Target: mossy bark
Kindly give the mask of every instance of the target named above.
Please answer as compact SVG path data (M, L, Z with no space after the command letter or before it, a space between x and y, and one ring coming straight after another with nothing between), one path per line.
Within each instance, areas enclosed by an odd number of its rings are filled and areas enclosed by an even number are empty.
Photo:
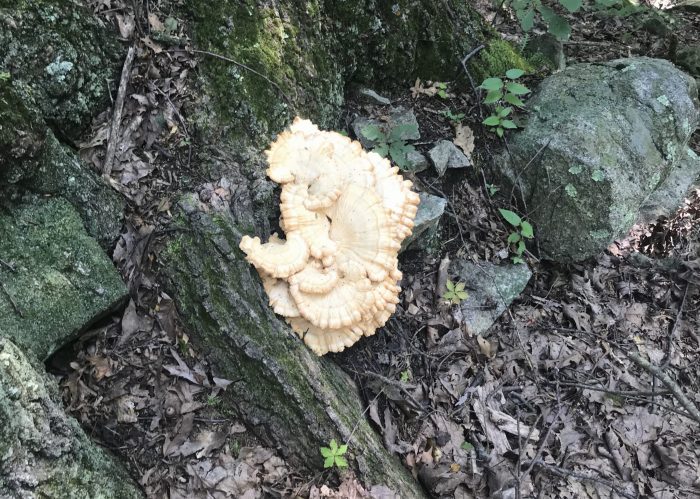
M234 382L226 390L226 403L246 420L250 430L268 446L277 447L293 466L306 470L321 469L323 461L319 449L333 439L349 443L349 461L367 485L385 484L405 498L424 497L420 487L395 457L390 455L367 421L354 382L330 359L316 357L271 311L257 274L246 261L237 246L243 234L229 210L207 214L193 195L180 201L179 233L161 254L169 289L177 299L182 316L194 332L194 340L209 356L222 374Z

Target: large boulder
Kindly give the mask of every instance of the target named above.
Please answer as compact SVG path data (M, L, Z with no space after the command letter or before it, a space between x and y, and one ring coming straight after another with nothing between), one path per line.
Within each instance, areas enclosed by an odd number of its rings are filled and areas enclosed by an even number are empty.
M74 499L92 498L111 499L127 499L143 497L138 487L128 476L124 468L108 454L89 440L76 421L65 414L55 382L42 372L43 368L6 338L0 336L0 443L0 498L60 497Z
M578 261L596 255L615 239L625 234L639 217L641 209L658 189L665 190L663 203L665 209L679 206L687 189L700 172L700 163L687 147L689 138L699 123L698 94L696 81L667 61L647 58L629 58L598 64L581 64L573 66L544 80L528 104L530 111L529 120L523 131L514 135L510 142L510 160L504 170L509 181L521 189L544 257L565 262Z
M72 149L60 143L41 116L40 106L29 97L27 86L18 82L0 81L0 198L9 199L28 191L46 195L60 195L72 203L80 215L89 234L97 239L104 248L108 249L119 235L124 205L123 199L94 172L78 158Z
M86 7L69 0L0 0L0 68L3 73L10 73L2 78L24 83L28 86L27 95L35 99L43 116L53 129L64 138L75 139L88 124L92 116L107 105L109 92L108 82L113 80L119 69L121 55L124 51L113 36Z
M40 359L44 359L93 323L118 308L126 299L127 291L113 265L95 241L87 235L78 214L68 202L60 198L33 198L0 211L0 292L0 332L26 351L30 351Z

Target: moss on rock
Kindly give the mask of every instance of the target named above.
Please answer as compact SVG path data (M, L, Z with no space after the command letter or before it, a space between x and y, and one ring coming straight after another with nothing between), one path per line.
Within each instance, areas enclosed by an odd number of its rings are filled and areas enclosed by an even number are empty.
M11 80L24 82L29 88L45 119L54 130L71 139L75 139L88 123L93 114L107 104L108 90L107 82L113 80L118 70L120 55L123 51L115 40L88 9L70 0L0 0L0 72L10 73Z
M92 323L122 305L127 297L127 291L115 269L94 240L87 235L76 212L68 202L59 198L31 200L9 209L9 213L0 212L0 258L14 269L0 264L0 280L3 284L3 293L0 297L0 332L22 347L31 351L40 359L44 359L59 347L65 344Z
M131 481L126 472L112 457L89 440L76 421L64 413L55 382L43 373L43 368L30 355L26 355L9 340L0 335L0 444L0 498L49 497L75 499L91 498L108 499L134 499L143 497L137 485Z

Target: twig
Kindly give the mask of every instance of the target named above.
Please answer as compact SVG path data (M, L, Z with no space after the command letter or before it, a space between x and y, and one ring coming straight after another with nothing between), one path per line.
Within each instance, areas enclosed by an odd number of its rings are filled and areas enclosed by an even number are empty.
M638 496L628 493L611 481L602 478L594 477L563 468L547 464L540 460L532 461L532 466L536 466L543 471L561 478L567 478L572 477L584 481L596 483L603 485L613 490L620 496L630 499L637 499Z
M236 65L262 78L274 87L285 99L293 110L295 107L291 99L282 89L279 85L263 74L252 68L231 58L213 52L201 50L193 49L192 52L206 55L226 61Z
M5 260L0 259L0 265L2 265L12 272L16 272L15 266L11 264L4 261Z
M479 115L482 120L483 118L483 113L480 96L474 81L468 69L466 64L470 58L477 54L480 51L486 47L482 44L477 47L466 55L461 61L461 65L469 81L477 101L479 111Z
M135 54L135 46L129 48L122 70L117 96L115 103L113 116L105 159L102 170L103 176L109 177L112 170L115 157L116 147L120 136L119 132L124 102L126 94L126 89L129 81L129 77Z
M661 382L671 391L678 401L688 413L692 420L700 424L700 411L691 400L687 398L678 385L663 370L647 361L638 355L632 352L624 352L627 357L640 367L646 370L654 376L658 377Z

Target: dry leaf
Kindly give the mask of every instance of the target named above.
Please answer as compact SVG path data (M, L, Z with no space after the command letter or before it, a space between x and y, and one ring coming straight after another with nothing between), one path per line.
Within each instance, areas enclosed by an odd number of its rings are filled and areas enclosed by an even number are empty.
M473 132L469 126L465 125L457 124L455 127L455 132L456 136L453 142L463 151L465 155L470 156L474 149L474 136Z

